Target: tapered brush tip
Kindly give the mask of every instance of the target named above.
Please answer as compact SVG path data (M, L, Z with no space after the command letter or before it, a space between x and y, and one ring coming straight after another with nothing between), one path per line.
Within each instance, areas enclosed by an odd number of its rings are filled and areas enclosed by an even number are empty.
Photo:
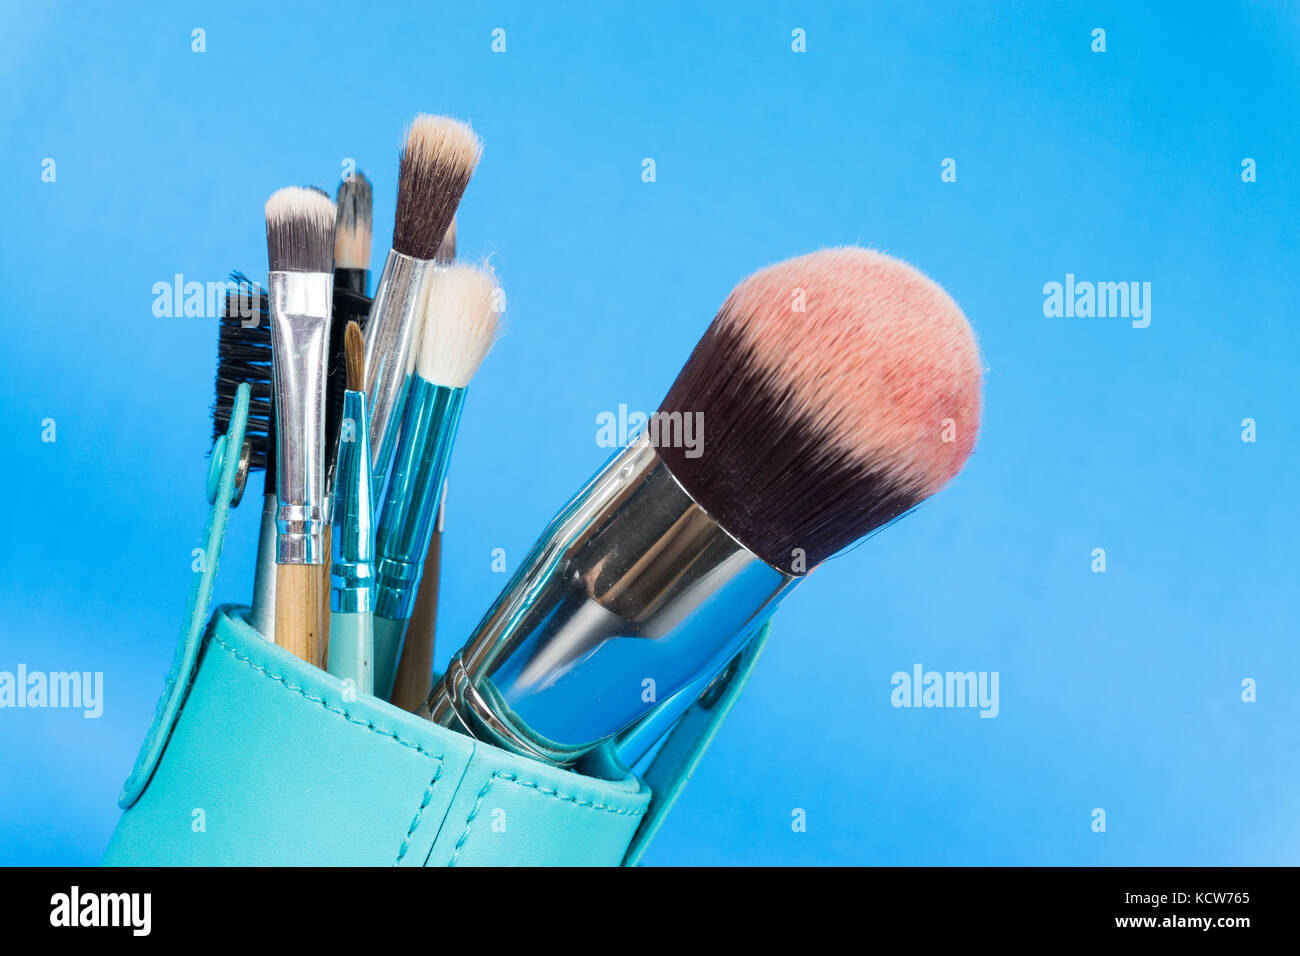
M346 374L346 389L353 391L364 391L364 338L358 323L354 320L348 322L345 332L344 343Z
M395 251L418 259L431 260L435 257L481 155L482 142L467 124L445 116L419 115L412 123L407 133L401 155L393 245Z
M416 372L424 379L436 385L458 388L469 385L496 338L499 327L501 297L495 276L489 268L465 264L456 264L435 270L430 276L420 343L415 365Z
M851 247L821 251L770 266L748 277L733 290L672 387L660 410L695 416L703 430L696 450L659 439L660 454L687 490L736 537L775 566L812 566L915 506L956 476L974 447L980 418L982 365L974 333L958 306L941 287L907 264L872 250Z
M334 260L336 268L359 269L368 269L370 264L373 217L373 198L371 181L359 170L340 183L337 194L337 222L334 241Z
M318 188L289 187L277 191L266 201L265 210L269 267L271 272L296 272L327 273L332 271L336 208L334 202Z

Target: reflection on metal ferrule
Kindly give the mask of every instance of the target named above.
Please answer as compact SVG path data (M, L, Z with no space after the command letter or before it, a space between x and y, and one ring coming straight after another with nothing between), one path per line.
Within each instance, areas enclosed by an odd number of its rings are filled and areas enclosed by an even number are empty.
M372 301L365 339L366 392L370 411L372 466L377 485L382 487L397 448L399 430L404 419L403 402L406 394L415 337L421 327L428 277L438 267L432 262L418 259L390 250Z
M369 612L372 608L374 581L374 508L365 392L345 390L340 431L333 502L332 565L331 609L336 612Z
M268 290L271 316L277 433L277 564L324 564L324 528L329 515L324 484L324 400L333 287L331 273L270 272Z
M559 764L568 764L638 720L683 687L720 667L737 649L754 622L765 616L800 578L772 568L732 537L684 490L644 436L619 454L559 513L434 690L422 712L431 719L524 754Z
M376 568L377 590L375 614L393 620L405 620L411 616L428 546L433 532L441 492L467 389L435 385L414 374L404 403L405 410L390 481L386 493L376 541Z

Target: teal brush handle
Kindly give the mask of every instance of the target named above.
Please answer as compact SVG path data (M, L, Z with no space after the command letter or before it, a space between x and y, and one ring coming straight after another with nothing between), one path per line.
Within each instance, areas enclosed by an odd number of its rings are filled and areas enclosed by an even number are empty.
M376 614L373 621L373 679L375 696L387 701L391 699L404 633L409 619L395 620ZM333 645L333 638L331 634L331 654Z
M443 487L467 389L433 385L418 375L412 376L395 461L375 539L375 614L395 620L406 620L411 617Z
M358 693L374 695L374 638L373 615L369 612L346 612L334 611L331 615L328 672L342 680L352 680Z

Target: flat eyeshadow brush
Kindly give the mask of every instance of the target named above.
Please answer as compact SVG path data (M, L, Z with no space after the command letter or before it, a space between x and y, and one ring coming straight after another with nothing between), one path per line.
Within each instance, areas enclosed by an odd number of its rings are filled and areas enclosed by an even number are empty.
M413 712L423 703L432 689L440 579L442 544L446 502L446 486L445 481L420 579L415 603L402 645L391 701L394 705ZM450 264L456 257L457 221L454 217L437 252L436 262Z
M252 453L250 470L265 469L263 503L250 624L267 639L274 641L276 514L275 414L272 399L272 348L269 296L239 271L230 274L238 289L227 293L220 324L216 383L217 397L213 407L214 435L225 434L236 386L246 380L252 388L248 437ZM364 329L372 300L366 294L335 288L331 325L331 346L337 329L340 342L347 322L355 321ZM326 408L326 436L336 435L342 407L342 392L340 388L338 409ZM341 350L331 361L331 376L335 366L342 368L343 358Z
M289 187L274 194L265 204L269 268L268 291L271 315L277 450L277 502L276 643L318 668L323 663L322 622L322 566L326 561L324 542L328 505L325 487L324 410L333 283L332 271L336 208L330 198L317 190Z

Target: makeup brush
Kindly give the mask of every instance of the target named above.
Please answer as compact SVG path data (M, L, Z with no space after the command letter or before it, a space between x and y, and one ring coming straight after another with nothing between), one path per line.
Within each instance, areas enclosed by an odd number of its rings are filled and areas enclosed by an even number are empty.
M356 322L364 334L372 301L366 294L345 288L336 283L333 297L330 340L330 353L326 407L327 471L331 478L337 449L335 444L342 415L343 395L346 388L345 374L344 337L347 324ZM327 486L332 489L332 480Z
M495 338L498 325L495 277L486 269L465 264L439 268L430 278L420 342L393 465L376 536L376 589L374 634L376 695L390 700L406 624L411 615L455 437L468 386Z
M274 640L275 534L275 429L272 399L272 350L269 307L266 297L249 278L238 272L231 272L230 279L236 288L228 290L219 322L217 367L215 378L215 400L212 408L214 439L227 431L236 388L242 383L250 384L251 395L245 439L250 449L250 470L265 470L264 489L250 624L265 637Z
M322 573L319 566L325 562L324 534L328 508L325 490L324 406L333 284L332 271L335 207L329 197L316 190L292 187L275 192L265 206L269 268L268 288L273 342L273 372L277 433L277 498L276 643L313 665L322 665Z
M362 171L358 170L340 183L336 194L337 221L334 243L334 276L336 289L344 289L364 295L368 293L372 238L373 202L371 182Z
M412 355L412 342L417 334L426 280L440 245L478 161L482 146L470 127L449 117L418 115L408 131L401 154L393 243L378 284L366 333L367 396L371 417L372 470L381 489L396 450L397 432L403 420L402 408Z
M342 419L345 387L344 339L346 325L360 314L362 325L372 303L368 296L373 208L371 183L362 171L358 170L340 183L336 196L336 222L334 238L334 297L329 345L330 352L325 413L326 456L326 488L332 500L340 423ZM323 644L328 648L331 619L329 605L322 606ZM329 580L330 566L322 564L324 599L328 601L331 591ZM326 525L326 554L332 553L330 538L333 522Z
M556 517L420 709L424 716L510 750L559 765L570 764L694 681L721 669L785 594L819 563L915 507L955 476L974 447L980 411L981 364L973 332L956 304L941 288L908 265L876 252L850 247L813 253L759 270L734 288L641 436L613 458Z
M372 593L374 581L374 536L368 424L364 390L364 342L358 322L348 322L344 337L346 384L333 505L331 623L327 670L338 678L353 681L359 693L373 694L373 638Z
M412 612L402 645L391 700L394 705L413 712L424 702L432 688L437 618L446 491L444 482ZM457 221L454 217L440 245L436 258L437 263L446 264L455 260Z
M266 638L274 641L274 612L276 537L276 511L275 417L272 399L272 351L269 297L251 280L237 270L229 275L236 288L227 292L219 325L218 358L216 377L216 397L212 410L215 437L227 431L235 388L247 380L252 391L246 440L251 444L250 470L264 469L263 505L249 623ZM371 301L367 295L335 288L332 329L341 329L348 320L365 324ZM332 414L328 406L326 436L337 435L337 424L342 412L342 391L340 387L338 409ZM342 369L343 357L340 350L336 362L331 359L331 377L335 363Z
M372 187L364 172L359 171L340 183L337 194L337 219L334 237L334 293L330 338L330 353L326 407L326 468L327 488L332 491L337 438L346 386L346 377L344 349L346 328L349 322L357 321L362 331L372 302L368 297L372 218Z

